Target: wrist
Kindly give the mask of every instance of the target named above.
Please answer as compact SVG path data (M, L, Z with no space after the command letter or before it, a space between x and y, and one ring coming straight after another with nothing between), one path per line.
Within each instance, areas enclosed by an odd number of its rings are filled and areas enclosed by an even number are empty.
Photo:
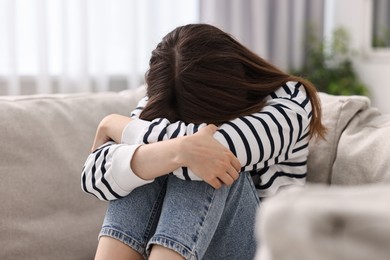
M134 173L141 178L146 180L150 180L160 176L165 175L181 167L185 166L186 159L182 155L182 144L182 138L178 138L139 146L137 150L134 153L130 165L131 168Z
M173 159L173 161L178 167L176 168L185 167L189 167L190 158L191 160L189 153L189 143L191 140L190 136L184 136L174 139L175 143L176 143L173 147L172 155Z

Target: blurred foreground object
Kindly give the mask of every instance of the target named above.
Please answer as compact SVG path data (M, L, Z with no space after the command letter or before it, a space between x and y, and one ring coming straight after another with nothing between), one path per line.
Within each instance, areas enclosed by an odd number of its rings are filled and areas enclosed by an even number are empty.
M261 249L257 256L256 260L275 260L279 259L296 260L327 260L331 259L344 260L365 260L369 259L382 260L388 260L390 255L390 185L370 185L358 187L329 187L312 185L303 189L288 191L268 200L264 203L262 212L259 216L261 244Z

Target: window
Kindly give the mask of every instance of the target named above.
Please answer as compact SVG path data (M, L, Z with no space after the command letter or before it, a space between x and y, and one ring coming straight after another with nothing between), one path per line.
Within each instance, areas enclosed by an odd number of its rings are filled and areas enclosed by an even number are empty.
M150 53L165 34L180 25L197 22L199 18L198 1L194 0L85 0L0 0L0 58L0 94L9 94L82 91L121 89L135 86L142 83L144 74L148 66Z

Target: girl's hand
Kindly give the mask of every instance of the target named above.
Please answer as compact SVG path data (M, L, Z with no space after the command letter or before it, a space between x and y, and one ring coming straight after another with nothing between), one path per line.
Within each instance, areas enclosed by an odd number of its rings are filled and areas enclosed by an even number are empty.
M180 154L183 165L189 168L198 176L213 187L219 189L223 184L230 185L238 178L241 167L239 160L234 156L232 152L217 141L213 136L213 135L218 128L214 125L209 125L206 127L201 129L195 134L184 138L182 144L181 154Z
M109 141L113 141L120 144L123 130L132 119L128 117L116 114L112 114L107 116L99 123L91 150L94 151L99 147Z

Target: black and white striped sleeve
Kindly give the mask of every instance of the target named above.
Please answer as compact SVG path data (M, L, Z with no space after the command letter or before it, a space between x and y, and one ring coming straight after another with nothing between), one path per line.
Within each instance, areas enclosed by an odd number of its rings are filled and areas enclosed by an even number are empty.
M138 119L131 121L125 128L122 134L121 142L124 144L147 144L156 142L194 134L201 128L206 126L206 124L186 124L180 121L171 123L169 120L162 118L158 118L154 120L149 121ZM172 173L182 179L191 180L202 180L190 170L186 168L179 168Z
M302 133L307 133L310 120L308 116L307 111L294 101L283 98L276 99L267 100L266 106L260 112L247 116L238 118L221 126L215 135L215 138L231 150L238 158L242 166L242 171L248 171L260 169L288 160L294 152L298 140L302 137Z
M238 158L242 166L242 171L250 171L262 169L268 169L270 165L274 165L287 160L296 155L299 151L307 152L308 128L311 118L311 106L304 87L302 84L295 82L289 82L267 98L265 107L259 112L251 115L241 117L221 125L219 129L214 136L219 142L231 150ZM131 121L123 132L122 139L122 143L131 144L144 143L146 144L192 134L196 132L207 124L198 125L190 124L187 125L182 122L176 122L172 123L163 118L157 118L151 122L138 119ZM180 178L191 180L200 180L190 169L180 168L173 172Z
M286 187L292 185L301 185L305 182L307 167L308 146L309 136L309 127L312 115L311 111L312 107L303 85L295 82L289 82L274 93L268 98L265 106L260 112L244 117L238 118L222 126L216 134L215 138L230 149L237 157L241 163L243 172L250 170L260 197L265 197L273 195L282 187Z
M243 171L255 171L260 179L256 186L262 196L274 193L279 187L300 182L304 179L305 175L308 146L309 126L311 118L311 104L302 85L298 83L290 82L274 93L267 99L266 105L260 112L238 118L222 125L214 136L219 142L231 150L237 157L241 163ZM82 173L82 189L102 200L110 200L122 197L128 194L135 188L150 182L139 178L131 170L129 166L134 152L139 145L193 134L207 124L196 125L179 122L170 123L167 119L159 118L151 121L136 119L129 123L122 135L122 144L108 143L90 154L85 163ZM179 178L191 180L200 180L190 169L180 168L174 172ZM147 98L143 98L132 113L133 118L137 118L147 102Z
M131 158L139 145L129 145L117 144L113 142L108 142L89 155L83 167L81 178L81 185L83 191L96 197L101 200L114 200L126 196L134 189L147 183L152 182L140 178L131 171L130 164Z

